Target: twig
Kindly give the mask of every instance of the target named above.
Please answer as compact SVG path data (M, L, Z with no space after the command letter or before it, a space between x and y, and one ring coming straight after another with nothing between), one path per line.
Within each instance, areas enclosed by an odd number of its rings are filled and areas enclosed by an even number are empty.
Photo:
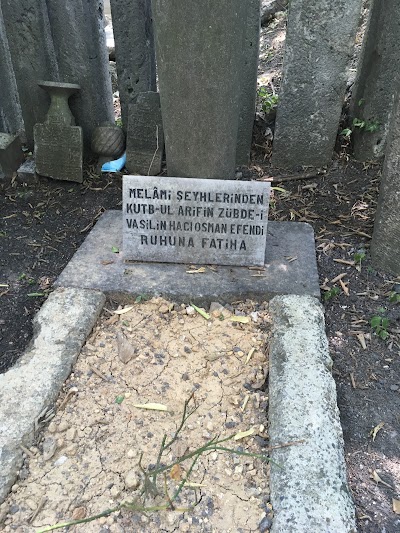
M312 179L318 177L320 177L326 175L326 171L319 171L315 173L305 173L293 175L289 175L283 176L262 178L255 181L270 182L284 182L297 180L308 179Z
M154 160L159 149L159 136L158 125L156 125L156 136L157 144L156 149L154 153L148 170L147 174L149 177Z
M42 496L35 511L34 511L32 515L29 519L29 523L32 523L35 519L47 501L47 497L43 496Z

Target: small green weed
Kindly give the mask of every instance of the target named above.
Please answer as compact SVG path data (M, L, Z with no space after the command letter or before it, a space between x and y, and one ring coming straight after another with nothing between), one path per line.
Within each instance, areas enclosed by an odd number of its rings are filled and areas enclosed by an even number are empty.
M324 293L324 301L328 301L333 298L337 296L340 292L340 289L337 287L332 287L330 290Z
M354 118L353 121L353 127L358 128L361 130L372 133L377 131L379 128L380 124L376 121L372 120L373 121L366 121L358 118Z
M379 315L376 315L371 318L370 323L372 329L374 330L375 334L383 340L386 340L389 336L387 329L389 326L389 319L385 317L383 317ZM379 312L382 308L381 308L377 311Z
M277 107L279 96L269 92L266 88L262 86L258 90L258 96L260 100L262 109L265 113L269 113L269 112Z
M396 292L392 292L389 297L389 301L392 303L396 303L394 304L400 303L400 294Z
M360 250L354 254L354 261L356 265L357 270L360 272L361 272L361 265L366 256L365 251L361 249L362 250Z
M120 127L122 127L123 123L122 125L122 120L123 119L119 118L115 120L115 124Z

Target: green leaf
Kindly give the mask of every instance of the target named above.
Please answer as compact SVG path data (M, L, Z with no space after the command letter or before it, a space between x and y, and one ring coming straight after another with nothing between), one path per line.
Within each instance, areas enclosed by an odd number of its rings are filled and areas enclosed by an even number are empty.
M390 294L389 301L392 303L399 303L400 301L400 294L395 292L393 292Z
M382 340L386 340L388 338L389 334L385 329L383 329L379 332L379 336Z
M381 325L383 329L387 329L389 325L389 319L387 318L382 318L382 320Z
M348 138L351 136L352 132L353 131L349 128L347 128L343 129L340 133L340 135L341 135Z
M381 325L382 318L379 316L373 316L370 322L371 327L375 329L378 327L382 326Z
M113 246L111 250L113 253L119 253L119 248L115 246Z
M40 297L45 296L45 293L41 293L36 292L34 293L30 293L26 295L29 297Z
M118 395L115 399L115 403L120 404L124 401L125 398L124 395Z

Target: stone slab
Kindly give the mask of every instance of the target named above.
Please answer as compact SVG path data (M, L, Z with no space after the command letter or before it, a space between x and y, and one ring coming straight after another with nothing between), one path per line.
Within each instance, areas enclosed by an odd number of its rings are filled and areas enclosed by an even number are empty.
M275 166L285 168L297 168L301 166L312 166L321 167L331 162L346 90L348 66L352 53L361 10L362 0L349 0L341 2L333 2L329 0L290 0L281 90L279 95L272 161Z
M206 264L250 266L264 264L270 190L270 184L265 182L250 182L226 180L211 180L188 178L165 178L134 176L124 176L123 181L123 250L125 258L131 260L176 263L201 262Z
M23 454L20 444L29 448L35 441L35 423L43 412L53 407L59 393L73 366L88 335L95 324L105 302L105 296L100 292L67 288L61 288L51 294L34 319L33 323L34 335L30 346L15 366L5 373L0 375L0 504L7 495L11 487L15 482L23 462Z
M267 300L279 294L294 294L311 295L319 298L320 292L315 252L314 232L311 226L305 223L269 221L265 261L265 270L251 270L246 267L217 267L207 268L204 274L185 274L188 269L186 265L152 263L126 263L122 253L113 253L112 247L122 250L122 211L108 211L102 215L72 259L56 281L56 286L77 287L101 290L121 302L131 300L140 294L165 296L177 302L188 302L192 300L205 305L217 300L226 303L245 298L253 298L257 300ZM289 262L294 256L298 259Z
M21 163L24 159L24 155L22 150L21 143L19 136L0 132L0 176L10 177L18 168Z
M336 386L331 372L332 366L325 329L323 306L315 299L308 296L278 296L270 302L269 308L273 326L269 350L269 433L271 446L278 445L304 439L302 444L276 449L271 452L270 489L274 515L271 533L356 533L355 509L347 482L343 438L336 398Z
M34 158L30 158L25 161L17 170L17 181L21 183L30 184L36 183L38 179L36 172L36 166Z
M129 111L129 118L127 138L126 157L126 167L129 173L155 176L161 172L162 161L164 152L164 134L160 103L160 95L155 92L145 92L139 94L135 102L131 103Z
M82 183L83 179L83 145L82 128L78 126L66 126L47 123L49 124L36 124L34 128L36 172L40 175L45 176L60 180L71 181Z

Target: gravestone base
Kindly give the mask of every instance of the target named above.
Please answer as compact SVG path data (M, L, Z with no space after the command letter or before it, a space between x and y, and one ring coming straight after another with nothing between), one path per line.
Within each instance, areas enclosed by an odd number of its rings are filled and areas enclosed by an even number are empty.
M18 168L21 163L24 159L24 157L19 136L6 133L0 133L0 178L5 177L10 177Z
M73 287L100 290L120 302L133 301L140 294L150 296L162 295L175 301L187 303L191 301L205 305L217 300L225 303L248 298L260 301L268 300L277 295L288 294L310 295L319 298L320 294L313 230L309 224L292 222L269 222L266 243L265 267L258 267L254 270L247 267L214 266L199 274L187 274L188 264L125 262L122 247L122 220L121 211L107 211L98 221L72 259L56 281L56 287ZM119 253L113 253L112 249L119 249Z
M38 182L38 177L36 173L36 165L34 159L30 158L25 161L17 170L17 182L25 184L34 184Z

